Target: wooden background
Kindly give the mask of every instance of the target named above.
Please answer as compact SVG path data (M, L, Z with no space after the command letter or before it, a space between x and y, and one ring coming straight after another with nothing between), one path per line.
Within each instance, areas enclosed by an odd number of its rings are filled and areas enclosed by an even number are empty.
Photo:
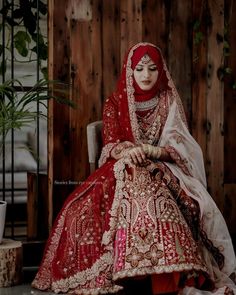
M207 175L209 191L226 218L232 236L236 235L236 138L235 134L236 122L236 93L232 86L236 75L236 4L234 0L128 0L49 0L49 78L64 81L72 85L68 96L79 105L76 110L51 102L49 110L49 180L50 222L54 218L68 194L74 187L89 175L87 154L86 125L90 122L101 118L103 101L113 90L119 75L124 54L130 46L140 41L152 42L161 48L186 110L191 132L203 149ZM230 55L225 55L224 51L229 51Z

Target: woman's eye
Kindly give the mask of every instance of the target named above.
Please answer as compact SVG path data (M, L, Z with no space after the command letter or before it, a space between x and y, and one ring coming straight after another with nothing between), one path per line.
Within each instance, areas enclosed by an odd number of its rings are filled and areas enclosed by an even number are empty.
M142 71L143 68L139 67L135 69L137 70L135 71Z
M148 69L151 71L157 71L157 67L152 67Z

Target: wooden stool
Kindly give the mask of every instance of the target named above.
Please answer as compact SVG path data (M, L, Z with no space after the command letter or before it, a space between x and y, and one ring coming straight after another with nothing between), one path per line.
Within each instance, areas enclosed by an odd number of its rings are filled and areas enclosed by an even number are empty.
M22 265L23 261L22 256L22 244L20 241L16 241L9 239L3 239L1 244L0 245L0 287L7 287L19 284L22 282Z

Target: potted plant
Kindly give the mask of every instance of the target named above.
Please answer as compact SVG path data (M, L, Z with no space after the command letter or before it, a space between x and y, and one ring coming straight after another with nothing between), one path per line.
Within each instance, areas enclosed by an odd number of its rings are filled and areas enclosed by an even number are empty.
M23 127L29 125L39 117L46 117L41 110L38 112L32 109L32 104L37 103L41 104L45 106L45 102L53 99L60 103L62 103L75 108L75 103L65 97L67 92L66 85L62 83L55 81L49 81L45 79L41 79L29 90L24 92L24 88L19 81L15 80L9 80L4 83L0 86L0 135L4 139L10 130L15 129L19 130ZM21 89L21 93L25 93L20 97L19 92L13 84L15 81Z
M7 134L12 130L22 130L25 126L30 126L33 122L37 122L38 118L42 117L45 118L47 117L44 112L40 111L37 112L32 106L36 104L47 106L46 102L52 99L59 103L67 105L71 107L75 107L75 104L67 98L68 94L68 85L59 82L42 79L26 92L20 82L15 80L10 80L0 85L0 155L4 156L4 144ZM5 219L6 201L0 201L0 242L1 240L5 225Z

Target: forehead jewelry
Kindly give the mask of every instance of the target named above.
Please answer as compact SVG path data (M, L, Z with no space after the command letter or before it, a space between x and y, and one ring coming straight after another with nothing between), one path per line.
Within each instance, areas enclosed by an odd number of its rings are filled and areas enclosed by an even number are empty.
M144 64L147 64L151 59L148 54L146 54L141 58L141 62Z

